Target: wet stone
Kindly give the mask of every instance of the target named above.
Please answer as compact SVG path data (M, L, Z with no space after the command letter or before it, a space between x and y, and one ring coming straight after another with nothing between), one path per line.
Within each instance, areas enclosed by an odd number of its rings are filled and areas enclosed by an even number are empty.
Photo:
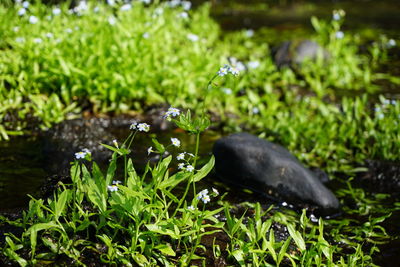
M214 145L213 152L215 156L216 162L215 166L217 175L224 181L262 193L272 198L277 199L295 204L300 204L305 203L317 206L326 212L334 212L339 208L339 204L338 200L332 192L322 184L320 180L315 174L305 167L287 150L281 146L259 138L253 135L246 133L236 133L220 139Z
M298 66L306 60L308 59L312 60L316 60L320 52L324 59L327 59L329 56L328 52L322 48L319 44L313 41L307 40L303 40L301 41L287 41L283 43L277 47L273 49L273 57L275 64L279 67L294 67Z

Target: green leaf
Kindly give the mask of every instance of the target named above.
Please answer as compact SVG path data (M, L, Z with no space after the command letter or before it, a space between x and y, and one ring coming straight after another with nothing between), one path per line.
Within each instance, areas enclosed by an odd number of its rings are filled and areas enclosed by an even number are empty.
M152 141L154 145L156 150L162 155L165 151L165 147L154 138L152 138Z
M306 249L305 243L304 240L301 235L300 232L296 231L293 225L291 224L287 224L287 228L291 237L292 237L298 247L301 251L305 251Z
M62 192L59 196L55 205L55 210L54 212L55 216L55 220L57 220L60 216L64 210L65 207L68 200L70 194L70 190L66 189L66 190Z
M158 250L162 253L169 256L175 256L176 254L175 252L169 244L162 244L157 246L154 248Z
M195 182L197 182L204 178L212 169L213 168L215 163L215 159L212 155L208 163L201 168L195 175L194 173L193 180Z

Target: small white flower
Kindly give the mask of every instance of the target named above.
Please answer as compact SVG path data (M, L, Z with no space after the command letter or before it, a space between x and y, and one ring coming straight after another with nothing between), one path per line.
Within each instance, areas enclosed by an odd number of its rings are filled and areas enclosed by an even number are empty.
M115 0L107 0L107 4L111 6L114 6L115 4Z
M335 33L335 37L338 39L343 39L344 37L344 33L342 31L338 31Z
M110 16L108 19L108 23L111 25L115 25L117 21L115 17L114 16Z
M76 7L74 7L73 12L77 13L77 15L80 15L88 9L88 7L86 1L82 1L84 0L80 1Z
M164 9L161 7L157 7L154 11L154 15L152 16L158 17L156 16L160 16L164 13Z
M390 39L387 44L387 45L389 48L397 46L396 45L396 41L394 39Z
M118 180L113 180L112 184L115 185L121 184L122 182Z
M179 171L180 170L184 170L185 168L185 163L179 163L178 166Z
M76 159L81 159L85 158L86 154L87 153L85 153L81 151L76 153L75 154Z
M52 14L56 16L61 14L61 9L57 7L52 10Z
M191 6L191 2L189 1L181 1L181 5L183 9L187 11L188 10L190 10Z
M176 7L181 4L181 1L179 0L172 0L168 2L167 1L168 6L172 8Z
M42 43L42 39L40 38L34 38L33 41L34 43L38 44Z
M38 18L32 15L29 17L29 23L34 24L35 24L39 21Z
M100 9L99 6L95 6L97 7L94 7L93 11L94 13L98 13Z
M260 66L260 62L258 61L251 61L249 62L248 63L248 67L251 69L255 69L259 67Z
M189 210L194 211L195 209L195 207L191 205L186 208Z
M154 152L152 147L149 147L147 150L148 155L149 155L153 152Z
M221 89L225 94L230 95L232 94L232 89L228 88L223 88Z
M140 131L144 132L148 132L150 128L150 127L151 126L146 123L141 123L137 125L137 130Z
M188 35L187 33L187 37L190 41L194 42L197 42L199 40L199 36L195 34L189 33Z
M128 3L123 5L122 5L120 9L122 11L129 11L132 7L132 5Z
M342 18L341 17L340 14L336 13L333 13L333 20L338 21Z
M180 115L180 110L176 108L170 107L166 113L165 112L164 118L166 118L175 117Z
M21 16L22 16L26 14L26 9L25 8L21 8L20 10L19 8L18 15Z
M177 160L184 160L185 154L186 153L181 153L179 154L178 154L177 158L176 156Z
M194 170L194 167L191 165L187 165L186 167L186 171L191 172L195 171Z
M177 146L175 147L180 147L180 140L176 138L171 138L172 145Z
M229 65L223 65L225 66L221 67L217 73L218 75L222 77L223 76L227 75L229 71L230 67Z
M254 114L258 114L260 112L258 108L257 107L253 107L252 112Z
M239 75L239 71L240 72L238 68L232 67L231 67L229 71L230 71L231 74L235 76Z
M115 139L111 142L113 142L114 146L118 148L118 143L116 139Z
M53 38L53 34L51 33L47 33L44 35L48 38Z
M65 31L65 32L70 33L74 32L73 31L71 28L67 28Z
M151 0L138 0L141 2L145 4L150 4L151 2Z
M22 5L24 8L28 8L30 4L28 1L24 1L22 4Z
M13 27L13 31L16 32L18 32L20 28L18 26L14 26L16 27Z
M133 130L137 129L137 125L139 125L135 122L131 124L129 128L131 130Z
M219 194L218 190L214 188L212 188L212 190L215 196L218 196Z
M250 37L249 38L254 36L254 30L250 29L246 30L245 33L246 37Z
M142 37L145 39L148 39L150 36L148 32L144 32L146 33L143 33Z
M186 12L182 12L177 15L179 18L185 19L188 19L189 17L188 13Z
M110 192L114 192L118 191L118 186L116 185L108 185L107 188Z
M208 204L206 203L210 202L210 198L209 195L206 195L202 197L204 198L200 199L204 202L202 203Z

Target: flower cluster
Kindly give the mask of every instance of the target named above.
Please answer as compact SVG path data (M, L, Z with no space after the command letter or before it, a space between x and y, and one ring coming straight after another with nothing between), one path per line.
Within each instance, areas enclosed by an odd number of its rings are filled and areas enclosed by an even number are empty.
M75 158L78 159L82 159L86 158L87 154L89 156L91 156L91 152L86 148L85 147L82 151L75 153Z
M202 201L206 204L206 203L210 202L210 196L208 194L208 189L203 189L205 190L200 191L197 196L197 200L198 199Z
M333 10L332 16L333 20L338 21L342 19L345 15L345 11L340 9L341 10Z
M148 132L150 129L150 125L149 125L146 123L137 123L135 122L131 124L129 128L131 129L129 130L135 130L144 132Z
M221 76L221 77L226 75L230 73L235 76L237 76L239 74L239 70L236 68L226 64L222 67L221 67L217 73L217 75Z
M166 119L170 120L171 117L175 117L180 115L180 110L176 108L172 107L170 107L163 117Z
M188 164L185 165L185 163L179 163L178 165L178 169L183 170L188 172L192 172L194 171L194 167L192 165Z
M122 181L115 181L115 179L112 183L112 185L109 185L107 186L107 190L111 192L115 192L118 191L118 184L122 183L120 182Z

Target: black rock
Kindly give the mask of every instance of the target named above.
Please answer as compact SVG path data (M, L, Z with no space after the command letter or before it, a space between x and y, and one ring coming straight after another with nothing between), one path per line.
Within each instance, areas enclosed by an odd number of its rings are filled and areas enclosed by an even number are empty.
M299 202L318 206L326 211L334 211L339 208L339 204L338 200L332 192L324 186L314 173L306 168L287 150L281 146L259 138L253 135L246 133L238 133L219 139L215 144L213 150L216 162L215 166L217 175L221 177L225 181L263 193L271 197L296 204Z
M329 57L329 53L325 50L317 43L313 41L307 40L303 40L301 41L287 41L283 43L274 49L273 50L273 57L275 64L279 67L285 67L283 66L292 67L297 67L307 59L313 60L317 59L319 53L322 53L323 58L326 59Z

